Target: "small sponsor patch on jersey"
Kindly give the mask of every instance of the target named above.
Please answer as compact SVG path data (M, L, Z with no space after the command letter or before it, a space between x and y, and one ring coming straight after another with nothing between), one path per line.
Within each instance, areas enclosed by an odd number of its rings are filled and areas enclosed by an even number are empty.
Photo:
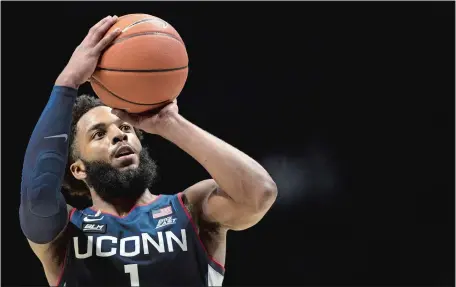
M177 218L173 218L172 216L170 216L163 218L159 219L159 220L157 224L156 229L158 229L162 227L170 225L175 224Z
M82 230L83 232L94 233L105 233L106 231L106 224L87 223L86 223L85 222L82 226Z
M153 218L158 218L170 215L173 213L171 205L163 208L155 210L152 210L152 214Z

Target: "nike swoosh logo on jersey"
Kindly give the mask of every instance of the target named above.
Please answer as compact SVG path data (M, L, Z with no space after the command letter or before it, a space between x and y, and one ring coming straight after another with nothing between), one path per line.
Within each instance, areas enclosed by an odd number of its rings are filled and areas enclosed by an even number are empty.
M56 138L64 138L66 143L68 136L67 134L59 134L57 135L52 136L44 137L45 139Z
M83 219L84 222L92 222L101 220L105 217L103 216L100 218L94 218L92 219L85 217Z

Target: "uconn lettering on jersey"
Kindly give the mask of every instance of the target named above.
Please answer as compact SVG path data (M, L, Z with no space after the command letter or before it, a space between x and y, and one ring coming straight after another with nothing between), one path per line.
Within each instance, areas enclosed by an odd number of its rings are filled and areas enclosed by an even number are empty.
M79 248L79 241L78 237L73 237L74 248L75 252L75 258L82 259L88 258L94 255L100 257L108 257L118 255L125 257L133 257L139 255L141 252L147 255L154 248L158 253L175 252L175 247L183 251L187 251L187 238L185 229L181 229L181 238L175 235L172 231L158 232L155 238L151 237L149 233L143 233L139 236L132 236L119 239L108 235L95 237L95 243L94 240L94 236L87 236L87 245L85 253L80 253ZM126 248L127 244L129 248Z

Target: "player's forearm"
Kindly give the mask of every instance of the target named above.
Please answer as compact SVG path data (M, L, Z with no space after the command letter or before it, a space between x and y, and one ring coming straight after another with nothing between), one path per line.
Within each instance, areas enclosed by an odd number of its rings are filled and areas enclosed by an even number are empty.
M232 199L241 204L249 205L255 208L261 208L262 204L270 199L270 197L275 197L277 192L275 183L265 169L256 161L244 153L232 146L198 127L179 115L174 115L166 122L166 126L159 134L175 144L194 158L210 173L212 177L217 183Z
M27 238L36 243L47 243L60 233L67 221L67 210L65 201L60 191L67 161L68 147L68 138L70 131L72 116L72 107L77 95L77 89L67 87L55 86L48 102L35 127L26 150L22 172L21 193L20 218L21 227Z

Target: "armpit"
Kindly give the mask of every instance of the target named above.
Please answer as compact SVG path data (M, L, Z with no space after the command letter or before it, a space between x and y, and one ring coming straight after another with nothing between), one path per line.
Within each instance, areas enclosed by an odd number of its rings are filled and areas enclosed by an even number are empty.
M213 234L218 234L221 228L220 224L216 222L211 222L204 218L201 207L196 204L192 203L190 203L186 195L182 193L182 203L183 201L185 207L191 216L197 228L199 233L201 233L200 230L204 232L204 233Z

